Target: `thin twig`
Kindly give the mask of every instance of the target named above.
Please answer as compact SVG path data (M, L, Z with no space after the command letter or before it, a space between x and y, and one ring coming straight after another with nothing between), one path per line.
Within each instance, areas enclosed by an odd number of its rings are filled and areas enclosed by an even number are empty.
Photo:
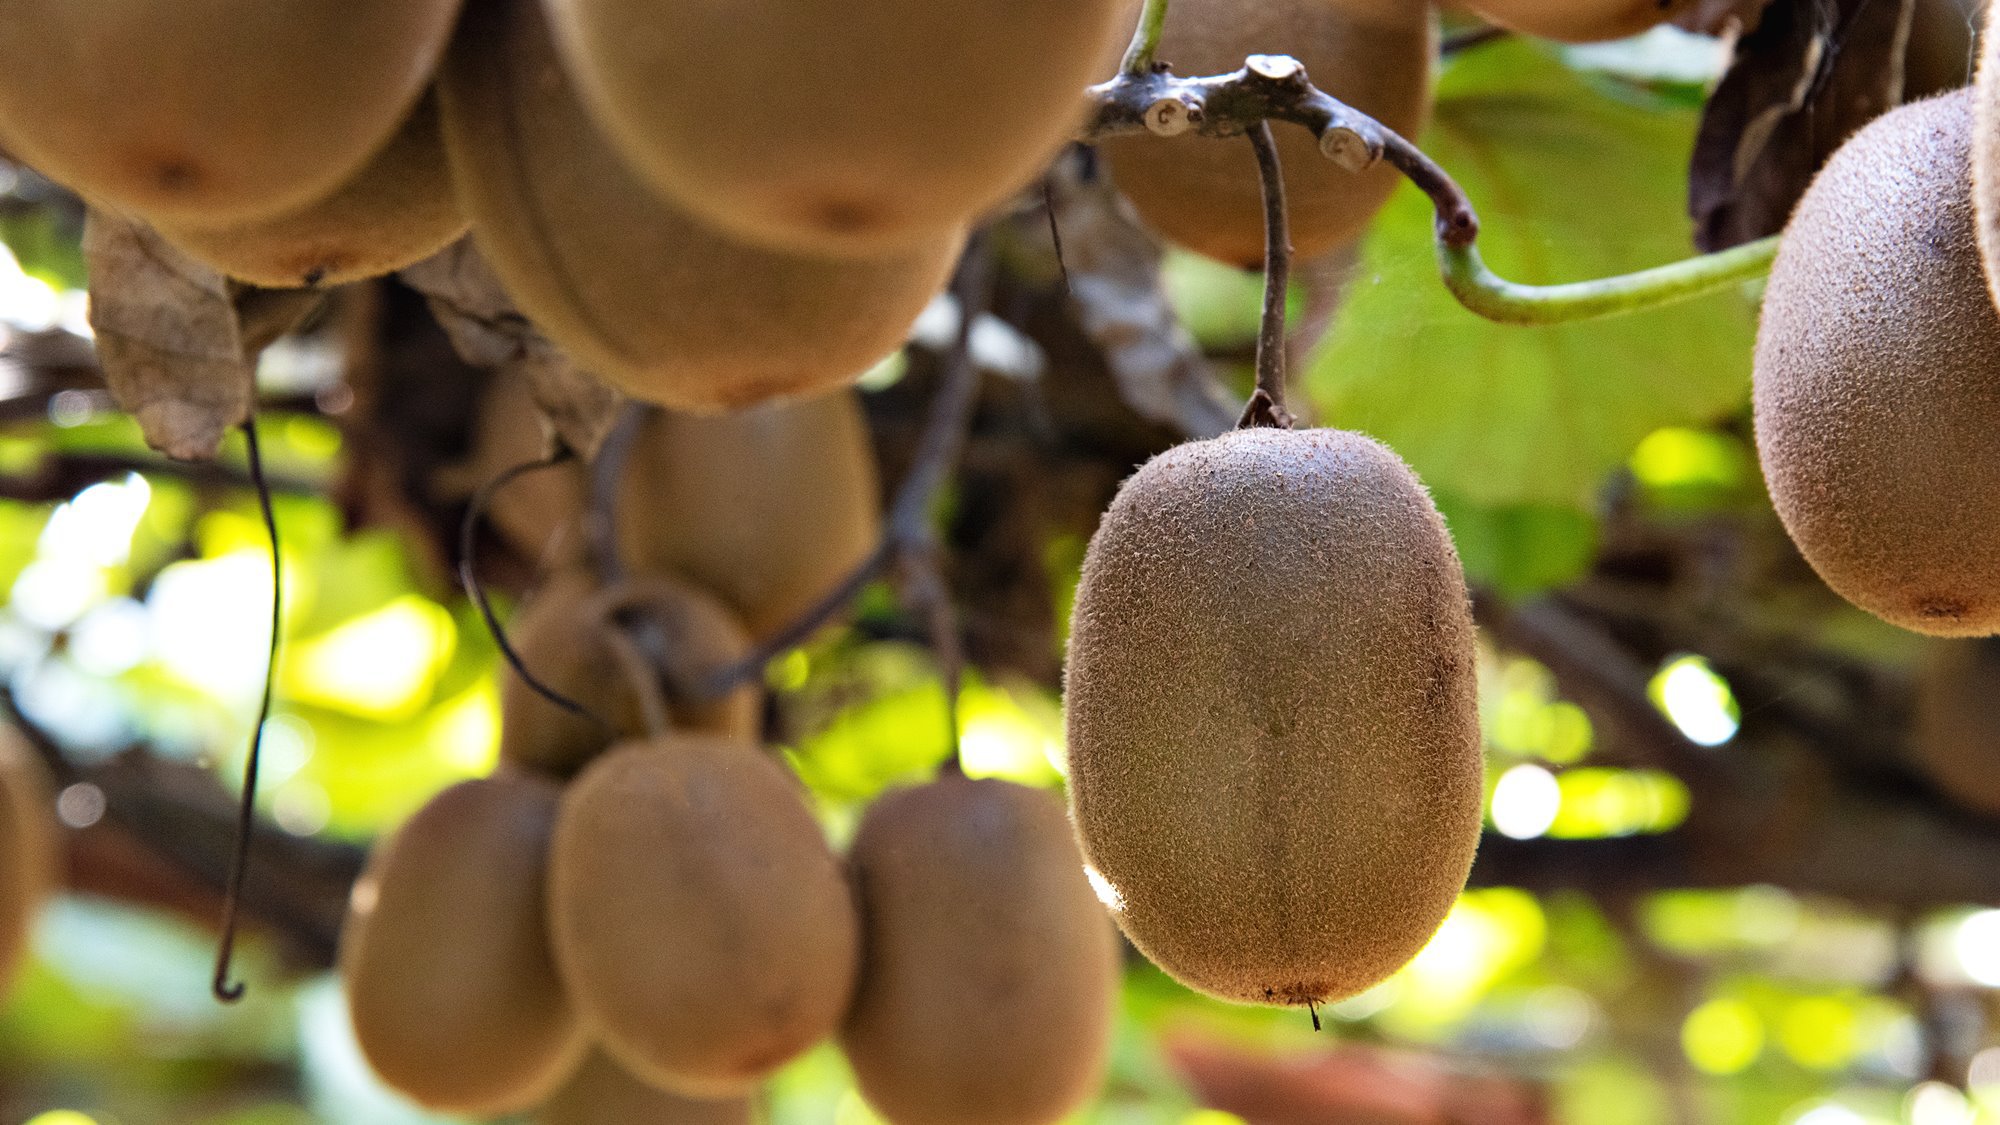
M1065 255L1055 196L1054 175L1053 170L1043 177L1041 184L1043 203L1058 271L1063 283L1065 295L1074 299L1075 292Z
M1268 122L1260 122L1248 135L1256 154L1261 181L1266 237L1264 297L1256 349L1256 386L1237 428L1265 427L1290 429L1294 421L1286 409L1286 317L1292 249L1289 238L1288 213L1281 161Z
M1169 0L1146 0L1133 37L1121 62L1121 74L1132 75L1149 73L1155 66L1157 53L1169 7Z
M222 1003L235 1003L245 994L245 984L230 978L241 901L255 820L255 804L264 729L271 715L280 646L282 619L282 589L280 544L271 491L265 478L254 414L240 425L246 440L247 464L269 540L272 586L271 615L266 670L259 709L251 734L240 795L235 841L224 893L222 922L212 986L213 995Z

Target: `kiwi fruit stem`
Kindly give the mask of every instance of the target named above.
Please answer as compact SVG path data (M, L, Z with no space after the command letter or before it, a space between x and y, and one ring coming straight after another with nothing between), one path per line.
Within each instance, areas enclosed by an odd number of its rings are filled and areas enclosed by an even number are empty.
M1148 74L1153 69L1169 6L1169 0L1145 0L1134 36L1121 62L1121 74L1135 76Z
M1656 308L1692 299L1767 274L1775 257L1779 239L1774 236L1634 273L1560 285L1538 286L1506 281L1486 266L1474 245L1439 239L1438 256L1445 285L1464 307L1483 318L1505 324L1546 325L1575 322Z

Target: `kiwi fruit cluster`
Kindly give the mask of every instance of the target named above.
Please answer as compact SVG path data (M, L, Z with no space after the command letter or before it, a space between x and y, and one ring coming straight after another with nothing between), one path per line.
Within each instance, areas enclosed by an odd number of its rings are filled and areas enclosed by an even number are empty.
M11 727L0 726L0 997L4 994L25 958L32 921L59 884L60 830L54 814L53 788L45 768L19 733Z
M1754 402L1757 443L1769 491L1786 529L1808 562L1835 592L1893 625L1943 637L2000 632L2000 526L1991 517L1993 496L2000 495L2000 447L1991 438L2000 421L2000 319L1983 273L1972 190L1976 92L1966 89L1896 108L1866 126L1837 151L1811 184L1785 229L1766 290L1755 355Z
M1252 428L1177 447L1149 461L1122 486L1087 550L1073 616L1065 692L1074 824L1101 894L1131 942L1170 974L1193 988L1233 1002L1313 1006L1364 991L1409 961L1438 928L1466 880L1480 831L1483 790L1470 603L1460 562L1436 508L1418 480L1390 449L1343 430Z

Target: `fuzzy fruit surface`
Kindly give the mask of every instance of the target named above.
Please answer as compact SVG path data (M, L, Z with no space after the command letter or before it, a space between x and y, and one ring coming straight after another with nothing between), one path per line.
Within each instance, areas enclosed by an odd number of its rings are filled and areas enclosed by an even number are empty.
M557 60L539 0L492 0L469 9L439 77L443 130L455 189L480 248L521 310L588 368L633 397L681 410L715 412L846 386L903 343L913 322L945 283L963 242L963 230L944 231L899 254L865 261L839 261L754 248L730 239L656 198L600 136Z
M1754 409L1758 449L1769 493L1788 533L1821 578L1839 595L1894 625L1939 636L1986 635L2000 629L2000 410L2000 321L1982 275L1969 184L1974 95L1967 90L1895 109L1857 133L1822 169L1791 217L1767 285L1755 356Z
M750 1125L755 1120L749 1100L742 1098L707 1100L687 1098L640 1081L600 1051L592 1051L578 1070L561 1089L533 1113L533 1125Z
M559 1085L580 1061L587 1046L583 1031L558 979L549 943L544 898L547 851L560 790L550 781L505 772L444 789L374 851L353 893L342 935L340 965L357 1040L370 1064L391 1087L432 1109L471 1114L509 1113L535 1105Z
M1354 432L1255 428L1180 446L1156 457L1124 484L1088 548L1074 614L1065 694L1074 816L1084 854L1119 925L1147 956L1188 986L1237 1003L1308 1004L1348 997L1382 980L1413 957L1439 926L1466 880L1480 831L1482 776L1470 608L1461 566L1438 512L1418 480L1391 450Z
M1695 0L1466 0L1465 6L1498 25L1522 33L1572 43L1596 42L1635 36L1670 19L1693 4Z
M600 1044L617 1062L645 1080L694 1097L736 1096L833 1031L853 996L858 959L859 926L849 885L791 775L753 744L714 736L679 733L615 747L584 770L564 796L551 855L550 916L561 977Z
M1383 4L1376 0L1173 0L1159 55L1184 76L1237 70L1250 53L1286 53L1301 60L1316 85L1404 135L1415 137L1429 116L1436 21L1428 4ZM1170 241L1230 265L1257 269L1266 255L1262 187L1255 153L1244 138L1162 137L1113 137L1102 146L1119 189L1132 201L1145 221ZM1327 159L1308 130L1288 123L1272 124L1282 167L1293 248L1303 258L1317 257L1358 237L1398 185L1398 174L1385 164L1356 175Z
M1130 0L872 0L550 0L548 7L571 68L608 133L636 170L666 196L737 237L788 250L863 256L901 252L947 236L1026 185L1076 132L1086 109L1083 89L1112 75L1115 48L1131 33Z
M213 221L250 220L302 206L333 191L385 143L421 95L452 31L460 0L211 0L201 3L156 3L149 0L0 0L0 142L39 170L91 199L150 217Z
M1038 1125L1061 1119L1089 1099L1102 1081L1109 1054L1118 975L1116 932L1090 887L1062 805L1053 795L1006 781L947 775L932 783L882 796L864 816L850 858L864 911L862 983L840 1038L863 1096L883 1117L900 1125Z
M45 768L21 734L11 727L0 726L0 1000L4 997L26 953L33 921L41 906L55 893L60 880L61 830L54 816L53 786Z
M440 134L435 97L425 96L394 136L370 161L329 196L270 218L217 226L161 222L160 234L179 249L235 278L274 288L321 286L331 287L390 273L431 255L463 234L467 226L453 195Z

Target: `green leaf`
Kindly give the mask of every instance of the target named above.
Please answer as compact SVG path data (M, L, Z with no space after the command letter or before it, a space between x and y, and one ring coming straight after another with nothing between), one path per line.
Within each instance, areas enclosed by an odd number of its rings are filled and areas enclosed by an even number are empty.
M1707 420L1740 406L1748 391L1755 311L1740 293L1723 293L1678 306L1597 321L1540 328L1495 325L1462 310L1442 287L1435 264L1430 206L1421 194L1405 185L1375 227L1340 323L1311 365L1307 383L1326 423L1362 430L1394 446L1431 485L1475 504L1580 506L1644 436L1660 426ZM1443 76L1434 125L1424 138L1425 149L1461 182L1484 220L1480 248L1491 267L1514 281L1549 284L1616 275L1690 255L1689 222L1682 211L1686 162L1696 122L1693 110L1635 89L1592 79L1565 68L1549 49L1523 41L1490 45L1462 56Z
M1434 492L1434 497L1450 530L1471 583L1511 596L1521 596L1562 585L1585 574L1594 559L1598 538L1597 520L1574 508L1545 505L1484 506L1463 501L1450 493Z

